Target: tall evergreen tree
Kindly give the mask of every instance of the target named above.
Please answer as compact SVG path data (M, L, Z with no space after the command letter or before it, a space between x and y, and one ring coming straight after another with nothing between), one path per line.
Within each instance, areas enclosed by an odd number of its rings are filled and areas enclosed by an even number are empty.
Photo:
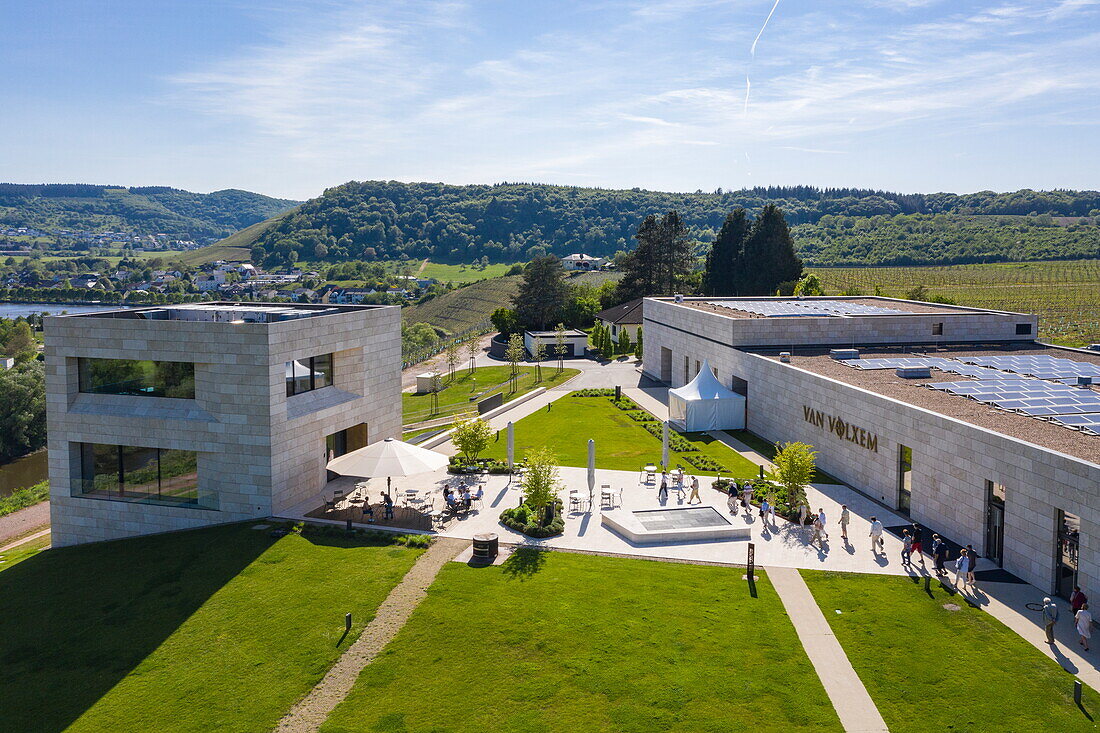
M569 293L568 287L564 281L564 271L558 258L554 256L544 256L531 260L524 272L524 277L519 290L513 301L519 326L524 329L546 330L549 326L562 320Z
M743 259L738 265L738 274L736 279L737 295L773 296L781 284L798 282L802 273L802 262L795 253L789 228L780 209L772 204L767 204L757 217L745 245Z
M651 214L642 223L634 237L638 242L636 249L625 257L621 265L623 276L616 290L618 302L623 302L639 297L658 295L670 295L689 283L694 263L694 247L685 224L676 211L671 211L659 219Z
M737 293L737 278L742 274L738 271L743 262L745 242L751 230L752 224L744 209L740 207L728 214L720 230L707 255L701 290L705 295L720 296L733 295Z

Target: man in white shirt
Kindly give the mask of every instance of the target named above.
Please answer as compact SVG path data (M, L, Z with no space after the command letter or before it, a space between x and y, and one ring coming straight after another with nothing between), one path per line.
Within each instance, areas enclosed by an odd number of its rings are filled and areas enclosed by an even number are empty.
M882 537L883 527L882 523L875 517L871 517L870 536L872 540L872 553L877 554L880 548L882 548L884 544Z

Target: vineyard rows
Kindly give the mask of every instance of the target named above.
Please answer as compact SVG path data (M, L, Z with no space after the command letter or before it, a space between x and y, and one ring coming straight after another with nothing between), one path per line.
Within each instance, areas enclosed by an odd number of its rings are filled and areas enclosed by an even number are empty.
M975 307L1037 314L1040 319L1039 334L1042 339L1058 343L1077 346L1100 342L1100 260L1086 260L933 267L839 268L813 268L829 294L880 294L892 297L905 297L920 285L926 289L925 299L938 299Z

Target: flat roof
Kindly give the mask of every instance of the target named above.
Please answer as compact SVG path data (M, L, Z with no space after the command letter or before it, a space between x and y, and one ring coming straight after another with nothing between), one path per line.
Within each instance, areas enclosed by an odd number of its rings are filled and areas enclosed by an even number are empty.
M670 298L658 298L660 300L736 319L765 318L779 319L788 318L853 318L939 314L944 316L1003 312L961 306L921 302L876 296L855 296L847 297L825 296L801 297L693 297L677 302Z
M932 383L968 381L974 378L933 368L930 377L912 379L899 377L893 368L877 369L858 369L830 357L827 349L802 349L788 347L780 349L752 349L747 351L779 361L779 351L789 351L792 355L791 367L798 368L995 432L1100 465L1100 437L1054 423L1049 420L1003 409L965 396L925 387ZM1100 354L1033 343L985 347L976 345L904 350L896 347L859 347L861 359L884 358L941 357L953 359L971 356L1047 356L1100 366ZM1081 388L1082 393L1090 392L1100 396L1100 388Z
M224 301L222 302L194 303L154 306L58 316L68 318L114 318L144 320L237 323L270 323L379 308L385 306L371 305L360 306L346 305L262 303Z

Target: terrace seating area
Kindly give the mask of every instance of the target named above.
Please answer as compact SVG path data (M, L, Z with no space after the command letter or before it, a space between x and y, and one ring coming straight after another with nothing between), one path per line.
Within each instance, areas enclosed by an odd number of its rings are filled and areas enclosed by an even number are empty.
M484 488L481 475L461 475L435 481L432 476L406 488L391 487L390 502L385 501L386 485L384 480L368 481L351 477L341 477L327 484L323 505L305 512L304 517L344 522L350 521L355 525L388 527L420 531L443 531L454 518L462 518L483 508Z

